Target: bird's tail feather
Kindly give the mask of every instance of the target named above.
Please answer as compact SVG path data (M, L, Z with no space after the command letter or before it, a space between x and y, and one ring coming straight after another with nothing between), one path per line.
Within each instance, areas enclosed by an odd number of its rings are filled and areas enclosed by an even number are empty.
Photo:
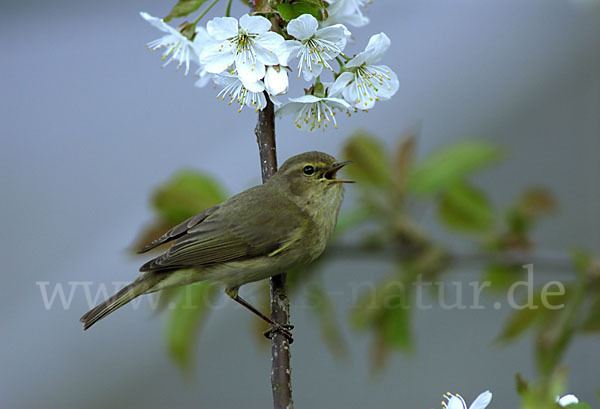
M144 274L109 298L86 313L80 319L84 326L83 330L85 331L95 323L137 297L143 294L149 293L154 286L165 277L162 275L151 273Z

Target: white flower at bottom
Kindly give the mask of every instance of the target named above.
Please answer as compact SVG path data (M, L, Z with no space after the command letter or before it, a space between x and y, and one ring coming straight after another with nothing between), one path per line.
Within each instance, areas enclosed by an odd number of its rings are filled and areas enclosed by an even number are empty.
M347 71L343 72L336 80L330 91L330 95L336 96L342 94L345 100L356 108L366 110L371 109L377 101L390 99L398 90L399 82L395 73L388 67L384 65L375 65L381 58L390 45L390 40L383 32L371 37L365 50L357 55L346 64Z
M471 405L467 407L467 404L461 396L457 394L446 393L444 396L445 401L442 401L442 407L445 409L485 409L489 404L492 398L492 393L489 391L485 391L476 398Z
M298 98L290 98L288 103L282 106L275 114L279 117L290 115L295 117L294 122L299 129L314 131L315 127L325 130L332 121L334 128L337 128L337 122L335 118L336 113L335 109L348 112L352 107L342 99L327 97L322 98L312 95L305 95Z
M264 84L260 81L249 83L243 83L236 75L226 72L215 76L215 84L223 86L223 88L216 97L223 99L221 100L229 99L228 104L238 103L239 107L238 112L241 112L244 106L252 107L256 112L263 109L266 105L266 98L264 94L265 89Z
M559 405L563 407L567 407L569 405L579 403L579 402L578 398L574 395L572 394L568 394L561 397L556 396L556 401Z
M266 70L264 81L265 87L268 93L273 96L281 95L287 93L289 84L288 75L287 70L282 67L277 67L269 66Z
M163 67L166 66L174 60L178 60L177 68L180 68L184 63L186 67L185 76L189 71L190 60L198 61L198 56L196 53L194 44L178 30L165 23L162 19L152 16L145 12L140 12L141 17L160 30L167 34L160 38L150 42L147 45L152 52L164 47L165 51L162 56L161 60L166 61Z

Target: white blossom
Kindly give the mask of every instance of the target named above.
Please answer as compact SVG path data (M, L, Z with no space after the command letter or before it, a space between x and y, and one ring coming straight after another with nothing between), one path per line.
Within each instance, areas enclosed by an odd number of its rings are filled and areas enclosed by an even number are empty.
M344 99L328 97L319 97L312 95L305 95L298 98L289 98L290 101L277 110L276 115L279 117L291 115L294 117L294 122L298 128L312 131L316 128L326 129L332 121L334 128L337 128L337 122L335 118L335 109L348 112L351 107Z
M214 79L215 74L210 73L206 71L205 67L201 65L196 72L195 75L198 78L194 85L199 88L201 88L205 86L213 79Z
M486 391L482 393L474 400L469 407L464 400L460 395L448 393L444 395L444 401L442 401L442 405L443 409L485 409L489 404L492 398L492 392Z
M272 23L264 17L245 14L240 18L239 22L233 17L217 17L207 23L207 31L213 41L202 50L200 57L200 62L205 65L206 70L210 73L220 74L230 66L234 68L241 80L245 83L254 83L263 78L265 74L265 65L279 65L277 53L281 44L284 40L279 34L269 31Z
M572 394L568 394L561 397L556 396L556 402L562 407L566 407L569 405L579 403L579 402L578 398L574 395Z
M198 62L198 55L195 50L194 44L178 30L165 23L162 19L152 16L145 12L140 12L141 17L166 34L162 37L147 44L150 50L154 51L164 47L165 49L161 59L165 62L163 67L167 65L174 60L178 61L177 68L185 64L185 75L189 73L190 60Z
M263 109L266 105L266 98L264 94L265 87L262 81L250 82L242 82L238 76L229 72L225 72L215 76L214 80L216 84L224 88L218 93L217 98L224 100L228 99L228 105L235 103L239 105L238 112L241 112L244 106L247 106L254 109L256 112Z
M266 70L264 81L265 88L270 95L274 96L281 95L287 93L289 85L288 75L287 70L282 67L269 66Z
M365 50L346 63L347 71L343 72L336 80L330 92L330 96L337 96L341 94L346 101L356 108L365 110L370 109L374 106L376 101L389 99L398 91L399 83L396 74L386 65L373 65L378 62L389 47L391 42L384 32L371 37Z
M206 28L201 26L197 26L195 30L195 35L192 44L196 53L199 56L202 52L203 50L211 41ZM199 79L193 84L197 87L201 88L208 84L214 75L206 70L205 66L199 62L199 57L198 58L197 63L198 61L199 66L194 75Z
M364 9L370 1L366 0L332 0L330 5L327 9L328 17L323 23L324 26L328 26L339 23L351 25L355 27L360 27L368 24L369 20L366 16L363 15L362 9Z
M299 41L291 40L283 42L281 53L285 65L289 64L288 59L291 57L298 59L298 79L302 75L305 81L311 81L320 75L324 67L333 71L328 61L334 59L342 52L346 45L347 39L351 34L345 26L341 24L319 29L318 20L310 14L304 14L290 21L287 27L287 32Z

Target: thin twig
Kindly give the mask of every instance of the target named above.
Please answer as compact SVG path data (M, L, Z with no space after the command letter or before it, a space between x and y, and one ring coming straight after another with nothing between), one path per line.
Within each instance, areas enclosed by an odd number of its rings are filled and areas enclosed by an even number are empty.
M460 265L470 263L478 264L487 263L496 263L510 265L519 265L530 264L555 270L572 271L574 267L571 256L567 253L563 252L556 252L545 250L534 250L530 251L481 252L458 252L448 251L448 261L454 265ZM347 259L358 258L362 259L371 257L380 259L382 258L402 258L410 252L394 246L385 246L376 248L350 243L335 243L328 246L324 255L331 257Z
M288 338L280 332L274 332L271 339L271 357L272 363L271 380L274 409L293 409L291 381L290 350ZM264 184L276 171L277 165L274 106L266 93L267 106L259 112L255 132L259 149L262 179ZM271 319L275 322L281 324L289 324L290 309L286 286L286 272L270 278L270 305ZM249 5L252 12L256 11L256 5L255 0L249 0Z
M271 341L272 366L271 379L274 409L293 409L291 383L290 351L288 338L280 332L274 332ZM259 112L255 132L259 149L262 176L263 184L273 175L277 169L274 114L274 107L267 95L267 106ZM289 301L286 288L286 274L284 273L270 278L270 292L271 302L270 307L271 319L278 324L289 324Z

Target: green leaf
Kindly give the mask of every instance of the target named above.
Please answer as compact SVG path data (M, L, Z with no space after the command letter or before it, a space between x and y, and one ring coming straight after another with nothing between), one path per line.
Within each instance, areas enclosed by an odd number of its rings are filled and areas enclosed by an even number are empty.
M282 3L277 6L277 11L281 17L284 21L288 22L304 14L309 14L316 18L317 20L322 21L323 19L323 15L320 4L318 2L308 1L302 1L304 2L290 3Z
M203 5L207 0L179 0L177 4L173 7L169 14L164 18L164 21L167 22L174 18L184 17L195 11Z
M343 149L343 159L353 161L345 170L349 176L359 182L380 187L387 187L391 185L392 179L392 175L391 165L386 154L386 148L381 144L377 138L372 135L362 131L358 131L351 136L347 141Z
M352 322L355 329L360 331L368 329L372 329L377 333L379 338L386 346L403 350L410 350L413 346L409 297L406 284L398 276L394 275L379 283L374 291L367 291L361 295L352 313Z
M523 279L525 272L522 265L514 264L515 265L507 264L493 263L488 265L485 270L484 281L489 281L491 285L490 289L493 291L505 291L515 282Z
M588 274L589 274L592 269L593 264L593 260L592 256L589 252L582 250L578 249L574 249L571 253L571 258L576 271L579 277L583 277Z
M600 332L600 295L597 295L595 299L592 303L588 310L588 312L582 323L580 330L583 332L591 333L594 332Z
M479 189L464 182L457 182L447 187L442 191L440 201L438 208L438 213L442 221L450 228L461 231L482 232L489 230L492 227L494 218L494 211L485 193Z
M556 396L562 396L566 382L566 375L564 371L559 370L550 376L546 376L537 381L521 393L522 400L521 409L559 409L561 408L556 401Z
M411 350L413 346L412 332L411 327L411 314L409 309L397 307L392 309L387 310L383 315L381 323L381 329L384 342L391 347L394 348L406 351Z
M528 381L524 379L520 373L517 373L515 377L515 381L517 393L521 396L525 393L530 389L530 386Z
M395 192L400 199L404 195L407 181L410 175L413 164L416 145L416 139L418 135L418 131L412 130L411 132L406 134L405 138L403 138L396 149L396 153L394 159L394 176Z
M511 342L520 336L534 324L541 316L543 311L539 308L537 309L526 308L521 310L515 310L508 319L500 333L496 339L496 342L505 343ZM539 305L539 303L534 302L534 305Z
M552 321L546 322L546 326L542 328L536 335L535 346L535 354L537 367L540 373L544 375L551 374L557 367L565 353L573 337L574 332L570 325L563 323L560 316L555 316ZM554 316L559 314L550 314Z
M324 342L333 355L337 357L342 357L347 355L347 346L342 334L339 324L335 307L330 297L321 285L316 283L308 288L307 297L309 305L311 306L315 316L318 320L322 338Z
M152 201L153 205L158 212L161 218L168 224L176 224L214 205L219 203L225 199L224 190L216 180L207 174L196 170L184 170L176 173L172 179L157 189L153 196Z
M501 151L496 145L480 140L473 140L469 141L463 141L449 146L431 155L415 168L409 180L408 186L415 194L430 195L435 193L447 186L462 180L474 172L498 162L501 156Z
M560 362L572 340L576 329L585 290L581 282L576 282L573 287L565 287L564 294L556 294L552 296L552 299L548 299L548 303L552 305L557 305L564 304L563 308L555 310L546 310L536 335L535 342L535 354L537 367L541 374L546 375L551 374L556 368Z
M583 402L578 402L580 403L575 403L565 406L565 408L572 409L591 409L591 407L587 404Z
M177 301L170 306L174 306L169 316L167 324L167 343L169 352L172 357L181 368L185 370L191 368L193 352L195 349L194 342L199 332L202 325L206 320L210 312L210 306L214 297L219 292L217 287L205 282L201 282L191 285L181 287Z
M334 233L334 237L338 237L346 233L356 227L362 224L371 220L373 216L373 212L369 209L364 207L360 207L352 210L341 213L338 218Z
M537 218L548 215L555 211L557 206L555 197L550 191L542 187L531 187L522 192L517 204L517 208L520 213L527 218Z

